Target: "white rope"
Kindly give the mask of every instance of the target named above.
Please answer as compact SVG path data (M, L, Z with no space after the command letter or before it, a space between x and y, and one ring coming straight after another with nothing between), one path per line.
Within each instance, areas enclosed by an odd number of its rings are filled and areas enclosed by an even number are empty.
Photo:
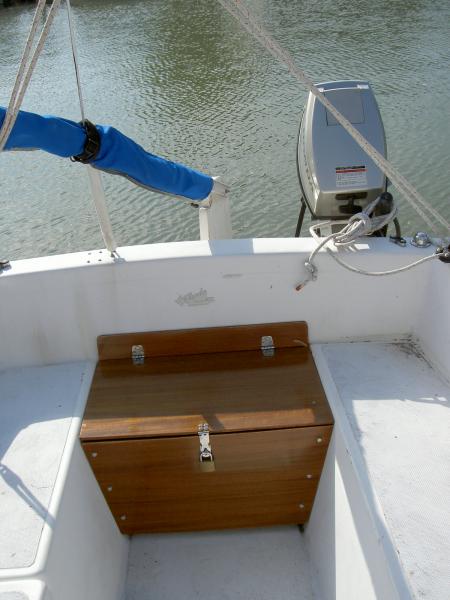
M333 237L333 241L336 246L345 246L354 243L359 237L370 235L388 225L397 216L397 207L394 203L390 212L386 214L376 216L372 216L372 213L380 202L381 196L368 205L360 212L351 216L344 228L338 232Z
M36 33L39 20L42 15L45 4L45 0L39 0L37 6L30 31L27 40L11 97L0 133L0 152L3 150L10 135L20 110L27 89L36 65L38 59L41 53L57 11L62 0L54 0L50 8L41 32L39 39L30 60L31 51Z
M445 253L436 253L422 258L412 263L405 265L401 267L389 270L381 271L367 271L361 268L350 265L342 260L334 253L328 248L326 248L327 252L332 256L335 261L348 270L362 275L371 276L384 276L396 274L409 270L419 265L434 259L438 258Z
M71 4L70 0L66 0L68 21L69 27L71 46L73 60L76 78L80 109L82 121L86 120L85 119L85 111L81 83L76 42L72 14Z
M350 271L359 274L369 276L384 276L396 274L409 270L419 265L444 255L445 251L440 252L429 255L409 264L393 269L381 271L368 271L361 268L350 265L344 261L334 252L326 246L332 241L336 247L345 247L353 243L362 235L367 235L385 226L389 221L387 217L395 216L395 209L388 215L383 215L383 217L374 217L370 218L367 214L359 213L355 215L350 219L348 224L340 231L321 239L315 230L325 226L331 225L331 221L326 222L313 225L310 229L311 236L319 243L311 253L307 261L305 261L304 266L307 271L307 277L295 287L296 291L301 291L309 282L317 280L317 274L318 270L315 264L314 259L318 252L324 247L329 255L340 265ZM375 225L373 221L376 219L380 219ZM366 233L360 233L363 229Z
M41 53L60 4L62 0L53 0L34 51L32 50L38 27L39 22L46 4L46 0L38 0L30 31L28 35L15 81L0 133L0 152L4 149L16 121L38 59ZM117 247L113 234L104 196L100 173L88 165L88 173L96 210L106 248L113 254ZM75 39L72 20L70 0L66 0L73 58L74 62L82 120L84 120L85 115L78 64Z
M435 210L419 193L358 131L329 101L323 93L314 84L311 78L296 65L291 55L276 42L270 35L255 19L249 10L241 0L218 0L223 7L276 58L285 65L293 76L307 87L314 96L319 100L361 147L373 161L389 178L406 200L411 205L427 224L434 233L438 234L438 229L431 217L440 225L445 228L446 232L450 231L450 223Z
M28 37L26 42L21 61L14 85L5 117L0 133L0 148L2 150L7 141L6 132L9 126L16 102L18 93L20 89L25 68L28 62L38 23L41 17L45 4L45 0L39 0L34 16Z
M86 165L94 204L102 236L106 247L112 256L116 252L117 247L107 207L105 195L100 172L90 165ZM70 0L66 0L68 21L70 34L71 46L77 85L78 94L82 121L85 121L85 111L81 83L75 34L72 16L71 4Z

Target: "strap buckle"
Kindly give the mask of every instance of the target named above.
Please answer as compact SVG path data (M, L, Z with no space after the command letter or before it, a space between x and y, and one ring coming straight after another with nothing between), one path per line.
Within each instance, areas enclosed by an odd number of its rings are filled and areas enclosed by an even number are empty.
M86 140L83 152L79 155L70 157L71 162L79 162L86 164L95 160L99 153L101 145L100 135L95 125L86 119L80 123L84 127L86 134Z

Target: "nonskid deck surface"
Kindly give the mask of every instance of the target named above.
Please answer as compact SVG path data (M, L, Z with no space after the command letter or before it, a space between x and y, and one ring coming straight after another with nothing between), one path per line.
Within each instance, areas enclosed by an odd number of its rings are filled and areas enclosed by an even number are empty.
M125 600L175 600L179 599L216 600L241 599L250 600L314 600L309 562L302 534L295 525L269 528L190 533L155 534L133 536L131 542Z
M35 560L45 520L53 527L53 517L49 515L49 507L72 420L78 400L83 379L92 375L89 363L81 362L60 365L11 369L0 373L0 580L4 570L31 566Z
M449 597L443 590L447 590L450 579L449 557L450 553L450 514L449 510L450 486L449 462L450 458L450 385L443 376L428 363L420 348L413 343L365 343L340 343L317 345L325 358L342 403L348 421L362 453L364 464L381 505L398 554L414 597L438 600Z

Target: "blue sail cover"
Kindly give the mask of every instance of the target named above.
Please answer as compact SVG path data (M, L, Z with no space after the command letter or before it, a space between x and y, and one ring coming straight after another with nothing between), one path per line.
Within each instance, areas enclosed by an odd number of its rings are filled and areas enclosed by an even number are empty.
M204 200L210 193L214 183L211 177L181 164L175 163L147 152L142 147L113 127L100 125L95 126L100 135L101 145L98 155L90 164L99 169L127 177L138 185L155 190L188 198L194 200ZM4 150L29 150L40 149L61 157L77 156L83 152L86 140L86 133L83 126L73 121L53 116L43 116L30 112L20 111L19 115ZM0 129L6 113L4 108L0 106Z

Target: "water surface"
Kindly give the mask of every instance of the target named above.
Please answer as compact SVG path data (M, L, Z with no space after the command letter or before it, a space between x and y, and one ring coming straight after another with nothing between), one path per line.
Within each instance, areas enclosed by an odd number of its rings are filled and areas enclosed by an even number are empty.
M299 120L306 97L304 89L213 0L73 0L79 44L80 65L89 120L116 126L151 151L222 177L232 185L234 237L291 236L295 230L299 198L295 156ZM296 57L300 66L317 81L345 78L367 78L373 85L385 125L390 159L439 211L450 220L450 104L450 3L431 0L362 0L355 2L336 0L249 0L249 4L278 41ZM83 166L39 152L29 153L5 153L0 156L0 255L13 259L103 247L92 206ZM197 211L173 199L135 187L125 179L105 174L104 181L114 230L120 245L192 239L198 239ZM24 109L79 119L79 111L64 8L57 18L26 97ZM0 10L0 103L7 103L32 15L31 5ZM406 234L424 226L419 218L401 201L401 220Z

